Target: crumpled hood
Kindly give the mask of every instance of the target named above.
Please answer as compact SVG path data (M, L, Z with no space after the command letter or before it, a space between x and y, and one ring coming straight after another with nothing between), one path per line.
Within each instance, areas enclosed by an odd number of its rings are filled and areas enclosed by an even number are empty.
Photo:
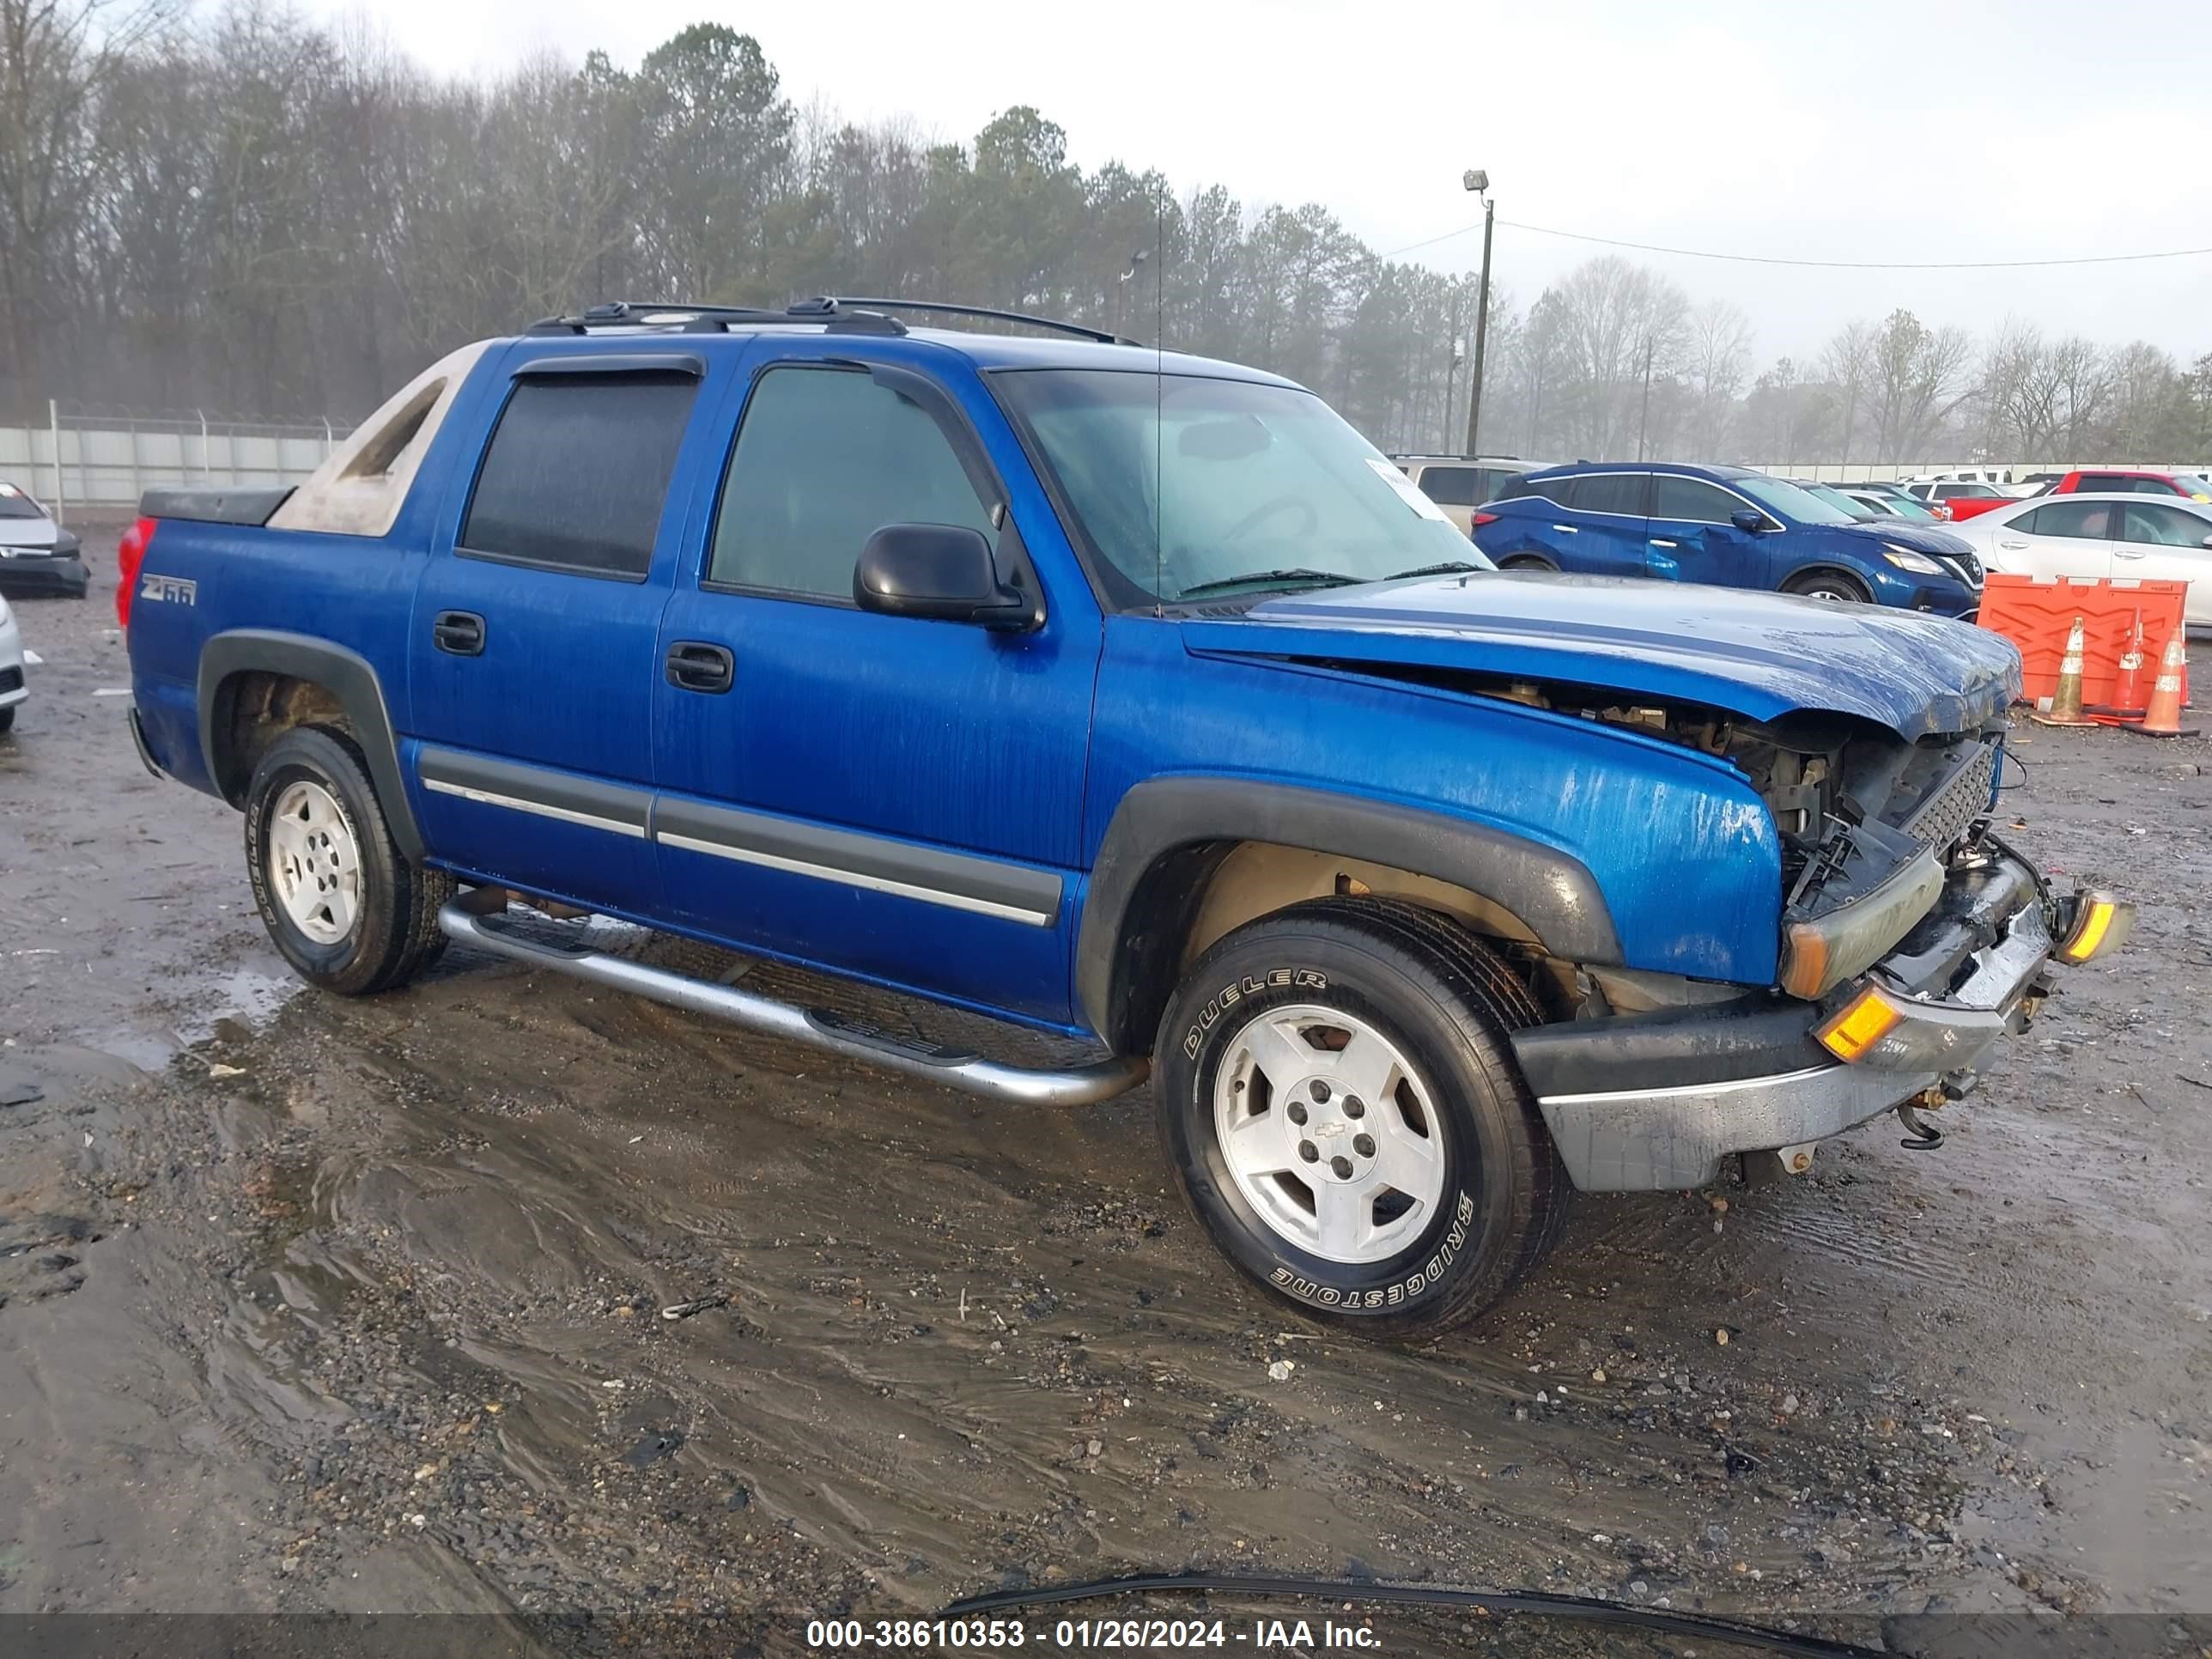
M46 547L53 544L60 532L55 522L50 518L0 518L0 545Z
M2020 658L2007 640L1972 625L1897 610L1654 580L1510 573L1366 584L1267 599L1234 620L1188 619L1182 625L1186 647L1195 652L1422 665L1591 685L1638 696L1699 702L1766 722L1799 710L1828 711L1869 720L1908 738L1976 729L2001 713L2019 693Z
M1900 517L1887 517L1836 528L1877 541L1885 541L1926 553L1955 557L1973 552L1972 544L1954 533Z

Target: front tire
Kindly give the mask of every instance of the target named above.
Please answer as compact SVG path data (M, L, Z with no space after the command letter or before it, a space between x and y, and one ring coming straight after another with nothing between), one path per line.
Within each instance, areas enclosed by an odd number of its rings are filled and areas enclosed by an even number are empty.
M1814 571L1793 578L1784 585L1782 591L1786 593L1834 603L1870 604L1872 595L1855 579L1832 571Z
M1324 898L1290 908L1238 929L1210 948L1179 988L1163 1020L1156 1097L1162 1142L1194 1211L1226 1256L1249 1278L1311 1317L1370 1336L1404 1340L1435 1336L1493 1304L1538 1262L1559 1235L1571 1186L1509 1047L1509 1032L1541 1019L1532 996L1498 956L1455 922L1401 901Z
M435 923L438 908L456 891L451 874L409 862L394 841L360 751L349 735L334 726L301 726L286 732L272 744L255 769L245 805L245 847L255 901L273 943L302 979L346 996L368 994L402 984L435 960L447 942Z

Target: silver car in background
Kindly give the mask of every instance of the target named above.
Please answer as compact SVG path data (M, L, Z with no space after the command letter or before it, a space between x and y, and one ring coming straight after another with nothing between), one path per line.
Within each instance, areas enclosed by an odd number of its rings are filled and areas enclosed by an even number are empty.
M79 538L63 528L27 489L0 478L0 595L86 597L89 574L82 559Z

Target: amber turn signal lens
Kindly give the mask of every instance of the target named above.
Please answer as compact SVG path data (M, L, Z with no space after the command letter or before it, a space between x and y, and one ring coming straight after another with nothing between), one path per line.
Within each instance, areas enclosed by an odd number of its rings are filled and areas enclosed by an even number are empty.
M1903 1013L1877 988L1868 987L1814 1032L1817 1041L1845 1063L1857 1060L1903 1018Z
M2073 927L2057 954L2069 963L2081 963L2116 949L2124 942L2131 928L2135 907L2102 890L2090 890L2081 894Z

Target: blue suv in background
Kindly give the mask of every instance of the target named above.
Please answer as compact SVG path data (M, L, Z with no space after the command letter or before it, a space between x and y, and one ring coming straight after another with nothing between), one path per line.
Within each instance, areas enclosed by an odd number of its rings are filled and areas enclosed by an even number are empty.
M1954 537L1899 522L1864 523L1795 484L1746 469L1654 464L1578 464L1530 472L1509 483L1498 498L1474 515L1472 538L1499 567L1651 578L1780 592L1839 601L1869 602L1954 617L1970 616L1979 604L1980 566Z

